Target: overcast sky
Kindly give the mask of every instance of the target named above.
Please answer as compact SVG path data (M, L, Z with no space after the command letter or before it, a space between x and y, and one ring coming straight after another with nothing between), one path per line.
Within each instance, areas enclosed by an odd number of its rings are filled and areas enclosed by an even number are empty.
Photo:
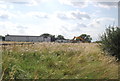
M65 38L71 39L75 36L78 36L83 33L91 35L91 36L93 39L94 40L98 40L100 35L104 32L106 27L109 25L113 25L113 24L117 26L118 24L118 8L117 6L118 0L113 2L111 0L107 0L110 2L105 2L104 0L100 2L96 1L98 0L94 0L94 2L92 2L92 0L68 0L0 0L0 35L4 35L3 36L7 34L14 35L35 35L39 36L41 34L45 33L49 33L54 35L58 35L60 34L65 36Z

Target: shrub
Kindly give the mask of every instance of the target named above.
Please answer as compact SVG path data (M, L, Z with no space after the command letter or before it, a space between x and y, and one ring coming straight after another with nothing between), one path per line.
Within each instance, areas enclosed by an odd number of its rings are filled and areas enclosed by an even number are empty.
M94 41L96 42L92 42L95 43L102 43L102 41Z
M114 56L120 61L120 28L118 27L109 26L108 29L107 27L105 32L101 37L102 45L102 49L107 52L108 52L109 55Z

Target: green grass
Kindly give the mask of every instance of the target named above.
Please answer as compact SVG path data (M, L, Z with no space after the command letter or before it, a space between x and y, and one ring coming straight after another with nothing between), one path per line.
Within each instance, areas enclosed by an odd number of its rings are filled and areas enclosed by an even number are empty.
M92 44L85 43L81 44L81 43L74 44L70 43L65 44L53 43L37 43L33 45L19 46L6 46L3 52L3 64L2 62L3 70L3 79L16 79L14 78L21 79L117 79L118 77L118 66L116 62L114 57L105 56L98 46L99 45L95 44L91 43Z

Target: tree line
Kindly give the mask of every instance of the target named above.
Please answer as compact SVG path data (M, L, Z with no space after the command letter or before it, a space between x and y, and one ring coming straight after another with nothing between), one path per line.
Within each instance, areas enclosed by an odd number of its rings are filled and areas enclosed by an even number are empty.
M52 42L56 40L66 40L66 38L62 35L58 35L56 38L55 35L52 35L48 33L45 33L39 36L44 36L42 37L47 38L49 35L51 38L51 40ZM80 37L85 40L82 42L91 42L92 39L90 35L84 34L82 34L77 37ZM75 40L78 41L80 41L80 39Z

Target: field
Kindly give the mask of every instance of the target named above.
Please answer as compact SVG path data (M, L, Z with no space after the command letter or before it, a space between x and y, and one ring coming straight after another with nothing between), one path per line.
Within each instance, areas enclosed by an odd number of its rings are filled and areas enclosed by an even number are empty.
M13 45L3 46L2 51L2 77L0 78L5 79L118 79L118 63L116 62L114 57L107 56L100 48L98 44L94 43L34 43L36 44L24 45Z

